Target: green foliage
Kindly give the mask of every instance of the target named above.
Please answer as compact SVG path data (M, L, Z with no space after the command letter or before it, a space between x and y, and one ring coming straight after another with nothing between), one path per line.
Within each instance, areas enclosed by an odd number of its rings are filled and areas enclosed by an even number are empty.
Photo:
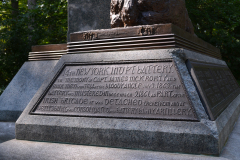
M235 77L240 81L240 9L239 11L240 4L240 0L196 0L194 1L190 0L186 0L187 8L195 29L195 33L196 33L198 37L206 41L219 48L223 57L223 60L225 60L232 71Z
M5 88L5 86L0 86L0 96L2 94Z
M24 62L28 60L28 54L31 50L31 46L34 45L51 44L66 43L67 37L67 0L53 1L47 0L38 0L35 8L30 10L28 9L27 4L27 0L19 1L18 15L11 14L13 9L11 7L10 0L6 0L4 1L0 1L0 87L1 85L0 93L8 84L20 68Z
M31 33L32 37L32 41L39 45L44 44L51 44L66 43L67 37L67 0L63 0L55 2L55 1L38 0L38 4L36 8L30 12L29 11L27 16L28 16L35 20L33 21L35 22L31 23L33 29Z

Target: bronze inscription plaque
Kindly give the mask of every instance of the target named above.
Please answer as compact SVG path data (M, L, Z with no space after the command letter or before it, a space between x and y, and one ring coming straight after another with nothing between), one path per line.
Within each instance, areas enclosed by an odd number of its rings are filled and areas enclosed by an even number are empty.
M218 65L214 64L191 61L188 60L187 65L193 79L197 87L199 94L200 92L201 99L206 109L211 120L215 120L226 108L240 93L240 89L238 84L228 67L223 65Z
M156 61L134 62L94 63L90 64L82 63L66 63L52 81L47 88L30 113L31 114L53 115L74 116L106 117L123 118L163 119L178 120L197 120L195 112L189 99L176 67L170 59L169 61Z

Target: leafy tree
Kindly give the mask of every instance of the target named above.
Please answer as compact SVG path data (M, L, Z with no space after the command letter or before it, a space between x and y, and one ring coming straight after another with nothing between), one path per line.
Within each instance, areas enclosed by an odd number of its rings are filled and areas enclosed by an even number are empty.
M27 4L27 0L18 1L14 0L2 0L0 3L0 95L3 90L8 84L17 72L24 62L28 60L28 54L31 50L31 45L53 44L66 43L67 35L67 0L52 1L50 0L38 0L35 7L29 10ZM13 6L12 2L16 2Z
M223 57L223 60L225 60L232 71L236 79L240 80L240 11L239 9L240 5L240 1L238 0L186 0L186 2L189 14L192 21L195 29L195 33L196 33L198 37L206 41L219 48Z

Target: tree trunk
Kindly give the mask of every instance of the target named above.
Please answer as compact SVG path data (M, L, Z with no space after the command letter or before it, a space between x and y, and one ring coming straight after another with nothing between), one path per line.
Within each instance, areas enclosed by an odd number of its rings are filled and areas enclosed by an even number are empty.
M37 3L36 4L37 0L28 0L28 9L30 10L35 8ZM32 24L34 24L34 18L30 16L29 19L29 24L28 27L30 31L31 29L31 32L34 28ZM29 37L29 43L34 44L35 44L32 39L32 35L30 33L28 39Z
M19 4L18 0L11 0L12 14L15 18L18 14Z

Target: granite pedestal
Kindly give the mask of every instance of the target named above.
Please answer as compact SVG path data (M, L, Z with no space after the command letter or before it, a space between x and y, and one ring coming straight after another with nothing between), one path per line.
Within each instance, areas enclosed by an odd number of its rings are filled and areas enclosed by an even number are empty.
M201 101L197 90L188 70L185 62L190 59L200 62L206 62L214 64L226 66L224 61L184 49L157 49L147 50L127 51L111 52L93 53L70 55L64 55L59 61L52 72L40 88L26 108L16 123L16 139L23 140L44 141L90 145L140 149L159 151L176 152L200 154L204 154L219 155L239 115L240 110L239 106L240 100L240 96L237 96L215 120L210 120L206 110ZM120 117L116 118L103 115L72 115L68 113L61 114L42 109L44 107L37 108L36 104L39 104L41 100L46 94L51 95L50 92L46 92L51 86L53 80L57 78L63 66L68 63L103 63L114 62L114 63L130 61L147 61L155 60L170 60L174 62L179 73L179 77L182 81L182 85L185 86L185 90L193 109L191 113L196 115L194 119L190 120L170 119L162 117L158 118L145 117L139 118ZM37 113L36 111L45 111L42 113Z
M22 112L35 94L46 78L48 74L50 74L52 70L57 62L58 61L54 60L52 61L45 61L29 62L25 62L8 86L5 90L0 97L0 121L6 121L15 122L21 114Z

